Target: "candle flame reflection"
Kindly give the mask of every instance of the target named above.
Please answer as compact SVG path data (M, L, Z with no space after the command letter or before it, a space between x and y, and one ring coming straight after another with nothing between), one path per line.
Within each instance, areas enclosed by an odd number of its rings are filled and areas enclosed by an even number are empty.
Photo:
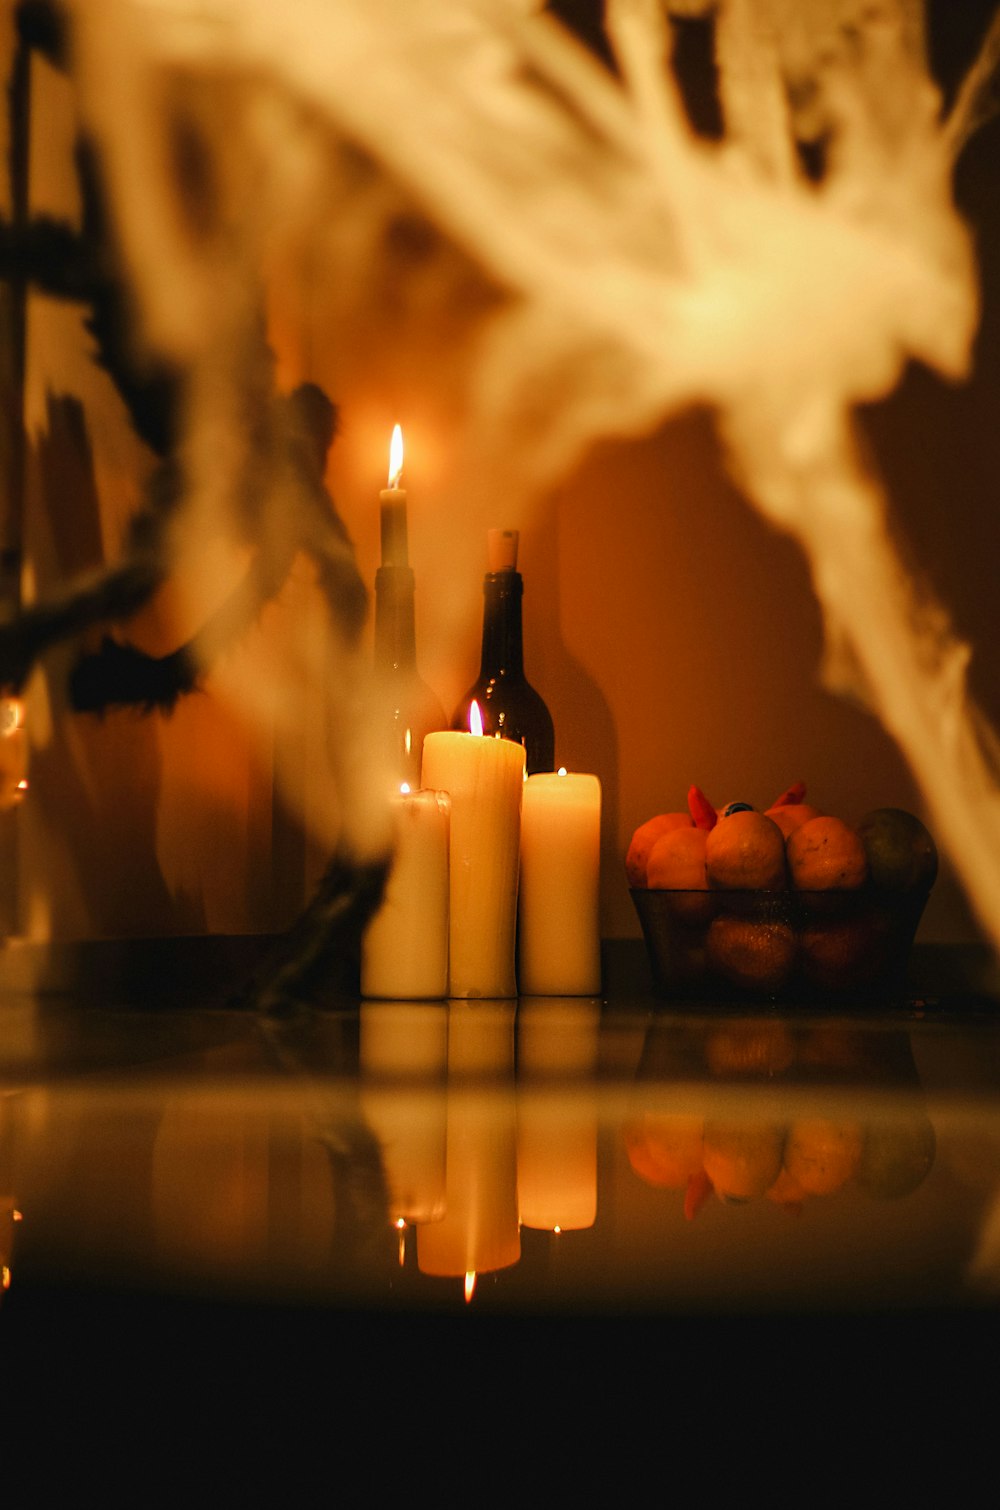
M397 488L399 484L403 463L403 441L401 428L398 422L394 427L392 434L390 448L389 476L388 483L390 488Z
M473 735L482 736L484 732L483 720L481 711L477 702L474 699L471 704L469 717L470 731Z

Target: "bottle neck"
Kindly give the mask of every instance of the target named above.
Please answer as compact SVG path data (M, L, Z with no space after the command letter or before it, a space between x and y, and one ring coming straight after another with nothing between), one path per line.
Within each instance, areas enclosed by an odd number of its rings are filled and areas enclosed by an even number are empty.
M487 574L484 579L484 610L480 677L495 677L499 675L515 678L523 677L522 599L523 583L521 575L512 569Z
M377 568L375 580L375 595L374 657L376 669L384 672L394 670L414 671L416 664L415 647L414 574L412 567L391 565Z

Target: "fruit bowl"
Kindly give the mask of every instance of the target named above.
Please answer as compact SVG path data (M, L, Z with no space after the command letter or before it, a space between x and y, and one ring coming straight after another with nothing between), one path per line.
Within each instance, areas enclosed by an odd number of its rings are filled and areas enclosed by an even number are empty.
M850 890L697 890L630 888L649 956L655 994L663 998L800 1002L844 1005L854 1001L893 1000L904 992L912 945L931 888L899 893L864 887Z

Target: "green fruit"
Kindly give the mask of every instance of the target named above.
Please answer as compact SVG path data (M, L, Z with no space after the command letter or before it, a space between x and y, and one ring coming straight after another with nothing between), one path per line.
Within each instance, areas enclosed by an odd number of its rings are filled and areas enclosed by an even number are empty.
M866 852L871 880L878 889L905 894L929 890L937 876L938 856L933 838L923 823L914 815L904 810L893 808L881 808L868 813L856 827Z

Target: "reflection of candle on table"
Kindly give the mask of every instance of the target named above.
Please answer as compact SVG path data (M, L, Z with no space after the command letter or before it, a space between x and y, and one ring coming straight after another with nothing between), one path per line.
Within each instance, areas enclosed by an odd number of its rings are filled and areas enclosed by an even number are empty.
M362 947L361 995L365 997L424 999L444 998L448 984L448 900L449 797L442 791L423 790L415 792L403 791L393 798L396 848L382 904L365 931Z
M509 740L485 737L481 732L433 732L424 737L422 784L450 793L451 802L450 857L449 996L508 998L516 995L515 942L521 802L526 757L523 747ZM480 710L473 703L474 719Z
M522 993L538 995L595 995L601 990L599 915L599 877L601 790L597 776L562 772L531 774L524 786L522 816L519 909L519 988Z
M364 1001L360 1011L360 1102L379 1141L389 1190L390 1219L395 1223L415 1224L440 1220L445 1210L446 1075L448 1010L444 1003Z
M517 1142L519 1214L522 1226L549 1231L577 1230L592 1227L597 1217L597 1094L595 1077L598 1063L599 1002L573 998L559 1000L547 998L521 998L518 1011L517 1036L518 1088Z
M406 511L407 493L399 486L403 461L403 445L401 427L397 424L394 428L391 439L388 487L380 492L381 558L383 566L408 566L407 518Z
M454 1002L448 1008L448 1068L445 1218L417 1230L417 1259L419 1272L432 1276L465 1277L467 1299L475 1275L511 1266L520 1260L517 1193L516 1116L513 1090L515 1004Z

